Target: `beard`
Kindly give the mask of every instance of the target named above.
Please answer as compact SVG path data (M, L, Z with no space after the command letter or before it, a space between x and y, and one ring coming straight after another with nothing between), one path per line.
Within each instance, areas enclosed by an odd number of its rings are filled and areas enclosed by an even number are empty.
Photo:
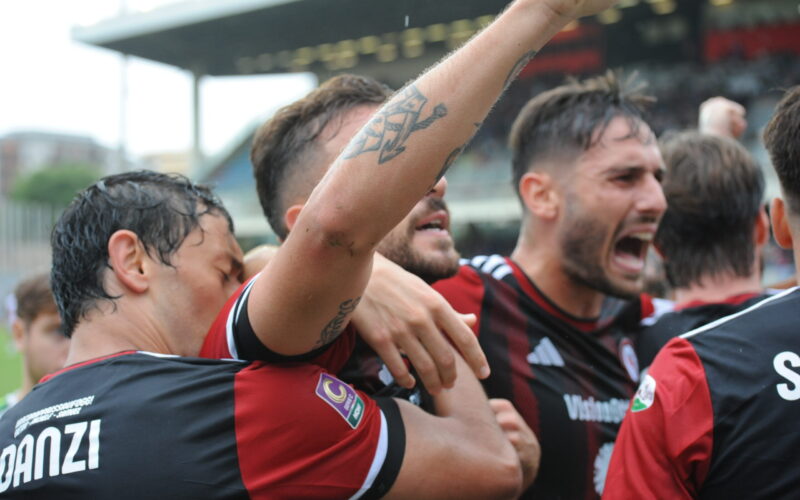
M590 215L578 213L580 209L580 202L573 196L568 196L564 224L567 229L559 240L562 253L562 267L566 275L574 282L607 295L627 299L635 299L639 293L638 289L634 290L614 283L610 278L603 265L604 258L602 254L607 235L606 223Z
M457 273L459 266L459 254L454 250L452 239L443 239L437 243L435 248L424 252L414 248L413 241L416 231L417 222L422 217L414 217L405 222L407 226L404 231L393 232L386 236L378 246L377 251L385 257L409 272L417 276L427 283L430 284L442 279L449 278ZM426 212L430 212L447 209L445 202L439 198L431 197L427 199Z

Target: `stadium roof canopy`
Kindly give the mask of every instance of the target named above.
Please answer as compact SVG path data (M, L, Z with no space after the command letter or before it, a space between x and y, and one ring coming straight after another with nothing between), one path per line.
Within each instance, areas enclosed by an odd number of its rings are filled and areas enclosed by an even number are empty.
M387 66L386 75L401 73L411 75L440 57L443 52L461 43L507 4L506 0L196 0L176 3L147 12L130 13L92 25L74 28L73 37L79 41L186 69L200 75L238 75L295 71L312 71L320 75L350 69L381 77L380 66ZM397 65L404 62L410 67L405 71Z

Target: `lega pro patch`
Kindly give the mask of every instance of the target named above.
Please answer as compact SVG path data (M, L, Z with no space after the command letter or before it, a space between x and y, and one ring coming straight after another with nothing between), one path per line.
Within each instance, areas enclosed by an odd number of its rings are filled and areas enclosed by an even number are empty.
M330 405L336 412L340 414L353 429L357 428L363 416L364 410L364 403L353 388L347 384L328 374L322 373L315 391L318 397Z
M631 409L632 412L637 412L645 410L651 407L655 399L656 385L656 380L649 375L645 375L645 376L636 393L634 399Z

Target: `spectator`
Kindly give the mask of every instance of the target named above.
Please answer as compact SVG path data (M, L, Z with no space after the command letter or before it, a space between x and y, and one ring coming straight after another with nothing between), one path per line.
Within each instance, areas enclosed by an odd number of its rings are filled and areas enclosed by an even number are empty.
M15 307L11 322L11 332L17 351L22 355L22 387L6 395L4 401L0 401L0 415L27 395L41 378L62 368L66 359L69 343L67 337L61 332L61 321L51 292L48 274L38 274L21 281L17 286L13 294Z

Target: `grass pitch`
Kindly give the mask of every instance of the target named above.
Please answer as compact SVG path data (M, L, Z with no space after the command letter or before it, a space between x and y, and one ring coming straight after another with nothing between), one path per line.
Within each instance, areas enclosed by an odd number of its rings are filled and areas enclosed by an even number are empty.
M21 383L21 359L14 349L10 334L4 326L0 326L0 398L4 397L7 393L18 388Z

